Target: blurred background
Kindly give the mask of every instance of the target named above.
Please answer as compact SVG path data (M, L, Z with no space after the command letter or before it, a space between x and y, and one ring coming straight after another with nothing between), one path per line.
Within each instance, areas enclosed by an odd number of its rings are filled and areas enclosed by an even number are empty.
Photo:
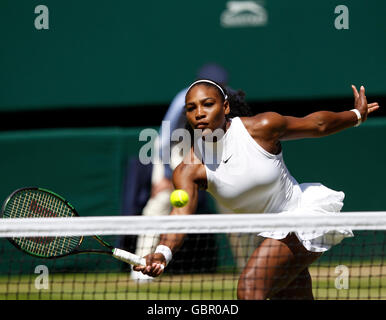
M1 0L0 5L0 151L0 199L4 199L15 189L27 186L38 186L53 190L71 201L82 216L127 214L123 209L128 159L135 157L143 143L137 138L143 128L158 128L174 96L194 80L200 67L208 63L217 63L228 71L228 84L235 89L242 89L254 112L275 111L286 115L301 116L320 110L341 111L353 109L352 84L365 86L368 102L380 102L381 108L363 125L326 138L288 142L284 143L284 157L291 172L299 182L319 182L346 193L345 211L384 210L386 150L386 36L386 3L375 0L363 1L270 1L176 1L107 1ZM34 11L38 5L45 5L49 11L49 29L36 29L35 20L40 14ZM333 11L339 5L345 5L348 10L348 22ZM347 23L348 30L335 27Z

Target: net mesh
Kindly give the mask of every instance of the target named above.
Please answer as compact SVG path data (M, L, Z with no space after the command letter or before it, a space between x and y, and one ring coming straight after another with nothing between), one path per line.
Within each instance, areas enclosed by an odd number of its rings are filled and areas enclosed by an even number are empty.
M188 217L158 217L154 219L143 217L101 217L34 219L0 219L0 299L119 299L142 300L156 299L165 300L229 300L246 297L242 290L251 291L255 298L286 299L309 298L310 294L316 299L386 299L385 230L385 212L363 212L359 213L343 213L331 220L324 215L288 217L280 215L237 215L237 222L234 215L200 215ZM184 243L160 277L151 278L132 271L132 266L106 255L88 254L78 254L51 260L36 258L19 251L8 241L7 237L57 237L86 235L81 249L101 249L100 245L91 236L97 233L116 247L141 255L152 252L158 243L160 234L175 233L177 229L186 234ZM307 251L299 247L296 235L301 231L339 230L343 228L353 229L354 236L345 238L322 254L306 268L296 264ZM278 240L271 241L256 234L269 230L289 232L287 245L296 256L295 260L287 259L288 252L274 248ZM242 281L247 269L249 283ZM234 224L228 224L233 219ZM253 267L248 268L253 261Z

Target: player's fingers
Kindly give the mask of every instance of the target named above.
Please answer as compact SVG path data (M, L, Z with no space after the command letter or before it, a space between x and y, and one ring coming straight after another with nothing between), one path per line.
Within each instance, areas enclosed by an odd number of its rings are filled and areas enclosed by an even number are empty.
M144 267L140 270L143 274L150 275L151 275L152 271L152 269L151 265L148 265Z
M365 90L364 86L361 86L360 89L360 105L363 105L361 106L366 107L367 105L367 99L365 95Z
M160 276L164 271L164 269L162 266L158 271L156 275L156 276Z
M154 263L152 267L153 267L153 271L151 272L155 275L153 276L158 276L162 273L164 269L164 265L162 264Z
M158 263L153 263L152 265L148 265L142 270L141 270L143 274L150 275L148 276L156 277L163 273L164 266Z
M368 109L368 113L370 113L376 111L378 108L379 110L379 105L369 108Z
M368 106L370 108L374 107L379 106L378 102L373 102L375 103L369 103Z
M143 266L133 266L133 269L134 271L143 272L143 270L146 268Z
M358 98L362 98L364 94L363 87L364 86L361 86L358 94Z
M355 86L355 85L350 86L352 87L353 93L355 98L358 98L359 96L359 94Z

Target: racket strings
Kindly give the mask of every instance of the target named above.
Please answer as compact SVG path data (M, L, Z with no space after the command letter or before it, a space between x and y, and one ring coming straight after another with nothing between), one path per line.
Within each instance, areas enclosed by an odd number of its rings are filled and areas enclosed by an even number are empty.
M75 214L64 201L46 192L40 190L30 189L25 189L13 195L8 202L4 211L4 217L7 218L57 217L68 217L75 216ZM37 237L33 238L25 237L20 238L12 238L15 243L22 249L30 253L44 257L52 257L64 255L71 252L78 246L81 241L82 237Z

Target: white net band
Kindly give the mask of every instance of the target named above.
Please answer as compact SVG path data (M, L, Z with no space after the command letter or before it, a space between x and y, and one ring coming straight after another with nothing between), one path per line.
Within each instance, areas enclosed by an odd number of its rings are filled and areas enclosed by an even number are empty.
M361 230L386 230L386 212L354 212L311 214L292 214L288 213L276 214L220 214L175 216L113 216L91 217L49 218L0 219L0 237L23 237L46 236L81 236L104 235L132 235L178 233L198 234L223 233L251 233L277 230L284 231L321 231L342 229Z

